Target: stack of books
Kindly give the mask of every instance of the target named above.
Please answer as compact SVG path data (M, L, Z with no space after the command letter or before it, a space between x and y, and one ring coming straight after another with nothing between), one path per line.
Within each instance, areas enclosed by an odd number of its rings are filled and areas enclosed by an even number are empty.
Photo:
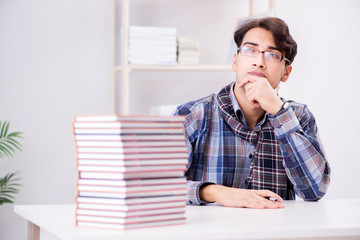
M81 226L123 230L147 227L173 225L185 223L185 207L186 181L184 174L187 164L187 152L184 127L183 122L185 118L176 116L133 116L107 115L105 116L74 116L73 128L77 157L77 169L80 175L77 182L76 213L76 220L77 226Z
M130 64L157 65L176 65L177 63L176 59L177 51L177 44L176 40L177 32L176 28L164 27L152 27L130 26L129 31L129 54L128 58Z
M178 44L178 63L181 65L195 65L199 64L200 53L199 52L199 43L198 39L194 37L178 36L177 40Z

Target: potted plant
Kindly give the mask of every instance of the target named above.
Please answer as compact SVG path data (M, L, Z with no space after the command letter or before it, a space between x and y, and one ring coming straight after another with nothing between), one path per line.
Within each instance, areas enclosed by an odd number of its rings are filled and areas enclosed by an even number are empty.
M23 132L15 132L9 133L9 127L10 123L6 121L3 124L0 120L0 160L9 157L13 157L13 153L17 150L21 151L22 145L16 139L22 139ZM13 203L15 198L14 195L19 191L17 187L21 185L17 182L21 179L17 177L17 173L10 173L0 179L0 205L7 203Z

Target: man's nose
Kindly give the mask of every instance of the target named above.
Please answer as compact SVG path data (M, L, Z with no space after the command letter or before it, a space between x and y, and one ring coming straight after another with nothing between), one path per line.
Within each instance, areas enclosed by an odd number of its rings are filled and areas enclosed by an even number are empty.
M254 59L253 66L263 69L266 68L266 64L264 56L264 52L260 51L258 55L258 57L257 55Z

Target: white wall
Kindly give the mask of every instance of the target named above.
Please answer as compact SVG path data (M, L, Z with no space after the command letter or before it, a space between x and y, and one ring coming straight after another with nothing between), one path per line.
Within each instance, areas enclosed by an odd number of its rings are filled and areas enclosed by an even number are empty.
M72 134L72 116L76 114L97 113L109 113L109 102L108 98L109 88L108 80L109 76L108 29L108 1L96 0L0 0L0 120L11 120L11 131L25 131L25 138L22 152L16 153L15 158L0 162L0 177L9 172L18 170L22 185L20 194L17 195L16 204L37 204L72 203L75 195L75 181L77 176L75 169L75 155ZM12 205L2 205L0 209L0 240L26 239L26 222L18 216L13 213Z
M100 0L0 0L0 120L10 120L12 130L25 132L23 151L16 154L15 158L0 162L0 177L11 171L19 170L23 185L15 204L37 204L72 203L75 195L75 154L73 146L71 123L74 114L96 114L109 112L108 11L108 1ZM288 22L292 34L298 43L299 49L291 79L281 87L280 92L284 97L307 103L317 118L322 137L333 172L332 182L326 198L360 198L356 175L360 165L357 155L359 129L350 125L357 122L360 116L360 110L356 105L360 100L358 92L360 79L357 66L360 51L357 46L360 41L360 2L355 0L296 0L291 1L277 0L277 15ZM227 58L231 32L236 17L245 15L248 9L247 0L173 0L171 4L164 0L132 0L132 10L131 24L139 25L176 26L179 34L199 36L201 46L201 64L223 64ZM218 90L233 79L234 73L145 73L132 73L131 90L131 113L149 113L149 106L163 104L175 104L201 97ZM12 205L2 205L0 209L0 240L26 239L26 222L12 212Z

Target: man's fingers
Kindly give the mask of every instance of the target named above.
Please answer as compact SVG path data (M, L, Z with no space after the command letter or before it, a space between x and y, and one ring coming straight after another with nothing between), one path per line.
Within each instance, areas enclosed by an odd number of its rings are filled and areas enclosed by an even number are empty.
M270 197L275 199L279 202L283 202L283 200L280 196L273 192L268 190L261 190L257 191L257 192L260 196L264 198L266 197Z

